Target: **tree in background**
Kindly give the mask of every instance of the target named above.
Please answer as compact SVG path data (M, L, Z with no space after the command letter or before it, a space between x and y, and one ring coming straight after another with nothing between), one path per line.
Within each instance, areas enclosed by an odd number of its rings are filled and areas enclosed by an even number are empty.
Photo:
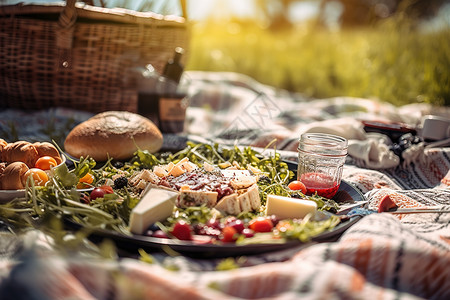
M341 26L345 27L370 25L397 14L402 13L411 20L418 22L434 17L438 13L440 8L445 4L449 4L450 0L316 0L319 2L319 12L317 17L320 24L324 26L326 18L326 7L333 2L340 4L342 8L342 12L339 19ZM268 0L256 0L256 6L259 12L268 21L270 29L284 29L292 26L288 16L288 12L292 4L303 0L280 0L276 1Z
M341 26L347 27L352 26L370 25L397 14L402 13L410 20L418 22L436 16L440 9L444 3L450 3L450 0L338 0L343 6L343 11L340 17ZM325 4L332 0L320 0Z

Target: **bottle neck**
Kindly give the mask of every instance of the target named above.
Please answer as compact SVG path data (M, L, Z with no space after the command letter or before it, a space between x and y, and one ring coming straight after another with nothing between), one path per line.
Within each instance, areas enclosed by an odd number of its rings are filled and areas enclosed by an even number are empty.
M163 76L177 83L178 84L181 78L181 76L184 70L184 66L181 63L182 54L185 53L183 49L179 47L175 48L175 53L173 58L168 60L166 64L163 72Z

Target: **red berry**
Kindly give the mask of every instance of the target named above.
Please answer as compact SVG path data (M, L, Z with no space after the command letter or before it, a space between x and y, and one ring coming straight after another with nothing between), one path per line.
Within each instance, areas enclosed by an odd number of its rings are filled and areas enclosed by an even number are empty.
M236 219L236 220L227 224L227 226L230 226L234 228L239 233L241 233L245 228L244 222L242 220L238 219Z
M220 228L220 221L216 218L212 218L207 221L206 226L218 229Z
M172 231L170 233L175 237L181 240L191 240L192 238L192 230L191 226L185 221L181 220L174 224Z
M246 238L250 238L254 236L254 231L248 228L245 228L242 232L242 236L243 234Z

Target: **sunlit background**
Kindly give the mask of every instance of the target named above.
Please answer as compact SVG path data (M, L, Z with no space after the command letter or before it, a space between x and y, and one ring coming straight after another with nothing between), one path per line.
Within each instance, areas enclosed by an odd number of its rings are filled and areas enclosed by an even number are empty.
M398 105L417 102L450 106L450 0L322 0L304 1L282 0L164 0L95 0L91 3L98 6L119 7L142 11L152 11L163 14L182 14L184 4L190 28L190 44L185 61L187 70L219 71L236 72L247 75L265 84L299 93L312 98L323 98L339 96L350 96L377 99ZM0 0L4 3L11 3L20 1Z
M340 96L351 96L378 99L398 105L415 102L425 102L450 106L450 6L448 1L343 0L337 1L318 0L314 1L212 1L190 0L188 4L188 13L192 23L192 35L188 69L239 72L250 76L263 83L301 93L308 97L321 98Z

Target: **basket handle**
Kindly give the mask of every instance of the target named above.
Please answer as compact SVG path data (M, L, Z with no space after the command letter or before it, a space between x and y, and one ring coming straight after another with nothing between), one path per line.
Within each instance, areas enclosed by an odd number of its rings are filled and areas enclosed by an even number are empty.
M59 48L64 49L72 49L74 26L76 22L77 18L77 12L75 6L77 0L65 0L66 4L60 14L58 22L59 28L57 32L56 40L56 44ZM188 16L187 9L186 0L179 0L182 11L183 16L187 19L187 14Z
M186 0L179 0L182 11L182 15L187 21L188 16L187 9L187 5Z
M59 29L57 32L56 41L56 45L60 48L64 49L68 49L72 48L73 36L74 25L77 19L77 13L75 8L75 4L77 0L66 0L66 4L64 8L61 12L58 21Z

